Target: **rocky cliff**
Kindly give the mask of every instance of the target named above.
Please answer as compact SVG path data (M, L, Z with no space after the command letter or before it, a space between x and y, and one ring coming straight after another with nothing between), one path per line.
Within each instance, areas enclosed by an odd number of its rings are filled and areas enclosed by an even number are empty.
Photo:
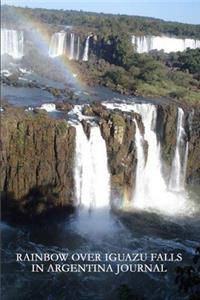
M191 113L188 117L188 123L189 147L189 151L187 169L187 179L188 183L191 183L200 184L200 123L199 125L200 119L200 107L191 112Z
M27 113L19 109L12 108L5 111L2 115L2 133L1 137L2 155L2 166L1 188L4 192L3 196L9 199L18 200L22 211L25 211L30 209L34 212L39 212L49 207L69 204L72 198L73 190L70 188L73 184L73 159L75 131L73 127L69 127L65 120L55 120L48 117L47 113L40 111L33 113Z
M34 112L26 112L21 109L11 108L7 107L2 114L1 155L1 183L2 197L8 204L11 200L25 213L39 214L53 207L67 206L73 204L75 198L74 193L74 182L73 175L75 147L75 139L76 133L75 129L69 122L64 119L55 119L50 117L45 111L37 110ZM118 110L110 111L100 104L93 104L84 108L83 115L94 117L100 127L102 135L106 142L108 157L108 163L111 175L112 196L120 196L125 189L130 194L134 186L137 161L137 157L135 141L136 121L141 134L144 134L144 128L140 114L134 113L124 113ZM165 163L163 172L168 176L173 157L176 144L176 129L177 109L175 105L157 105L157 120L156 129L158 138L162 146L162 156ZM185 137L189 142L189 148L187 174L187 183L200 183L200 132L199 123L200 113L198 110L191 113L187 113L187 121L186 126L187 136ZM82 124L85 131L89 137L90 131L90 124L83 119ZM145 152L147 155L148 149L148 145L145 141Z

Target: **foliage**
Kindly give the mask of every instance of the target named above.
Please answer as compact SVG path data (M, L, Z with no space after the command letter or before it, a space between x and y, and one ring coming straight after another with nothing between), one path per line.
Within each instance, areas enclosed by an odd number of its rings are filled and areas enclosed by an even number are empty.
M114 58L118 55L118 49L113 47L109 49L107 57L105 49L103 55L104 59L97 59L97 61L88 62L88 72L92 74L96 77L100 78L100 83L113 89L123 93L130 93L135 95L152 96L160 96L176 98L178 100L190 101L194 103L200 100L200 72L198 71L200 67L200 49L192 50L188 50L184 52L166 54L162 52L154 51L153 53L147 54L130 53L129 46L124 48L120 55L120 60L116 61Z
M168 66L184 72L188 72L194 75L199 79L200 75L200 48L192 49L188 48L186 51L182 52L166 54L161 51L153 51L151 54L155 59L163 62Z
M57 129L62 133L60 134L65 134L67 129L68 129L68 124L65 120L63 121L59 121L56 127L57 127Z
M200 38L200 25L196 25L173 22L167 22L160 19L145 17L121 15L117 15L100 13L66 10L55 10L53 9L49 10L40 8L34 9L9 6L3 5L2 8L2 22L11 23L14 19L14 22L19 22L18 14L22 15L29 19L32 19L43 22L47 24L53 24L58 26L65 25L70 25L88 28L89 29L97 33L101 32L103 34L116 34L120 32L136 34L142 34L157 35L161 33L171 35L179 36L183 37Z
M188 49L183 52L171 53L167 54L162 51L152 51L147 54L141 54L135 53L131 38L131 34L149 34L153 35L162 34L174 35L182 37L200 38L200 25L193 25L170 22L165 22L158 19L142 17L132 16L92 13L80 11L71 11L22 8L3 5L2 8L2 23L10 24L21 22L22 18L16 17L22 15L27 19L43 22L52 30L62 29L64 25L72 25L85 36L89 33L94 33L95 38L91 38L90 43L90 60L87 62L73 62L73 67L77 67L84 80L91 84L101 84L106 86L121 93L155 97L155 96L170 97L174 98L180 101L189 101L195 103L200 101L200 49ZM54 68L50 62L51 60L44 56L38 54L36 49L32 49L30 54L32 59L26 59L26 55L23 59L26 65L35 70L36 69L45 76L47 73L59 81L64 80L61 70ZM57 98L61 94L56 88L51 91Z

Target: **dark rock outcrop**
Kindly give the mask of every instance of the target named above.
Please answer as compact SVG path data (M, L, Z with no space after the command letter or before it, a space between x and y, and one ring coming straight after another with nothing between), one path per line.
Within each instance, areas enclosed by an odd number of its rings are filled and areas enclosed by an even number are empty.
M200 109L199 109L192 111L188 117L188 121L189 139L189 147L187 169L187 179L188 183L199 184L200 184Z
M99 124L103 138L104 138L107 146L108 158L108 163L111 175L111 182L113 190L114 196L119 195L126 190L130 196L132 190L135 183L135 175L137 162L137 158L135 140L135 133L136 129L134 120L136 121L140 130L143 135L144 129L142 121L141 116L135 113L124 113L118 110L110 111L103 106L99 103L96 103L85 108L83 112L86 115L94 116ZM145 148L147 148L147 144L145 144Z
M62 206L70 204L73 200L73 191L71 187L73 184L73 159L75 131L74 127L69 127L65 120L55 120L48 117L47 113L42 111L38 113L26 113L19 109L12 108L5 111L2 115L2 124L1 128L2 132L1 139L2 152L1 165L1 188L4 192L4 196L19 201L21 210L26 210L31 204L36 213L40 213L49 206Z

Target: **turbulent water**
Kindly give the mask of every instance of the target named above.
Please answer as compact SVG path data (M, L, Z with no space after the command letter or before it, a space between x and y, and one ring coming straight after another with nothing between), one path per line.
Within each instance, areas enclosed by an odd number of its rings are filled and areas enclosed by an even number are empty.
M183 51L189 48L193 49L198 48L200 47L200 40L188 39L183 39L171 37L163 36L132 36L132 42L135 46L138 53L143 53L148 52L152 50L163 50L167 53L172 52Z
M175 267L184 264L191 264L195 249L199 245L200 235L199 219L196 217L179 219L175 218L171 219L166 218L161 215L157 215L146 212L116 215L103 215L98 209L95 213L88 213L84 215L73 215L60 220L52 218L49 220L20 227L2 224L2 235L3 239L2 252L2 299L7 300L43 299L62 300L80 300L84 299L91 300L98 299L103 300L120 299L120 292L122 285L126 285L134 294L143 296L150 300L184 300L184 294L178 292L178 287L175 283ZM183 263L167 263L168 274L156 273L121 273L117 276L111 273L31 273L31 264L27 262L15 263L15 253L60 253L58 252L77 253L123 253L164 253L182 253L184 258ZM113 268L118 262L112 262Z
M2 28L1 31L1 55L7 54L11 56L15 59L19 59L23 57L24 53L24 35L23 31L7 29Z

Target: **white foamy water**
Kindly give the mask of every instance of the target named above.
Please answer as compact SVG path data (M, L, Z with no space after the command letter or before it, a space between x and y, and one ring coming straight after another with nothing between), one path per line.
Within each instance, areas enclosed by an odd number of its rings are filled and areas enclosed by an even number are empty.
M191 39L185 38L187 39L183 39L165 36L132 36L132 42L135 46L138 53L147 53L152 50L163 50L167 53L172 52L183 51L189 48L193 49L198 48L200 47L200 40Z
M135 126L136 126L135 141L137 148L137 163L136 176L136 180L134 193L134 197L135 199L139 199L141 191L143 190L144 181L143 172L144 174L145 163L144 146L143 144L144 142L143 136L142 136L138 127L137 121L134 120Z
M81 124L75 125L76 129L76 140L75 163L75 168L74 172L75 180L75 191L77 204L83 206L87 208L96 208L109 207L110 199L110 175L108 170L107 161L107 156L106 145L104 140L101 135L100 128L96 125L91 127L90 138L88 139L85 133Z
M49 56L53 58L59 56L63 55L64 54L66 49L65 48L65 44L66 34L63 30L63 32L57 32L52 35L50 43L49 52Z
M29 107L26 109L24 110L27 111L33 111L35 109L40 109L44 110L48 112L54 112L58 111L56 109L56 105L53 103L45 103L43 104L39 107Z
M33 73L33 71L25 69L26 68L19 68L19 71L24 74L28 74L28 75Z
M71 33L70 36L70 53L69 58L70 60L74 59L74 49L75 37L74 33Z
M105 106L110 109L118 108L126 112L133 111L141 115L145 130L144 136L141 134L136 122L134 121L136 125L135 146L136 144L137 156L136 183L132 201L133 207L141 209L149 209L158 210L168 214L174 214L181 213L186 210L186 194L183 192L176 192L169 191L167 184L162 172L162 160L161 158L160 147L155 130L157 115L157 111L156 106L149 104L125 104L115 103L117 104L109 103L104 103ZM148 150L146 164L145 161L145 157L143 145L145 140L148 142ZM177 157L173 158L177 160Z
M86 40L85 45L83 57L83 61L88 61L89 55L89 43L91 35L89 35Z
M42 109L48 111L46 112L51 112L56 111L56 105L53 103L44 103L46 104L42 104L39 108L38 106L38 109Z
M185 138L186 134L184 127L185 119L184 111L180 108L178 108L177 127L177 137L175 153L174 158L172 164L171 174L170 177L169 186L170 190L180 192L178 191L183 191L185 187L185 181L187 164L188 150L188 142L185 142Z
M61 32L57 32L52 35L50 43L49 52L49 56L53 58L58 56L65 55L71 60L76 59L74 60L79 60L80 54L80 37L75 35L76 34L72 32L68 32L62 31Z
M76 60L79 60L80 54L80 37L78 37L77 40L77 47L76 56Z
M1 55L7 54L11 56L15 59L19 59L23 57L24 53L24 35L23 31L2 28L1 31Z
M6 77L10 77L8 76L12 75L12 72L8 71L10 70L2 69L1 72L2 75Z

